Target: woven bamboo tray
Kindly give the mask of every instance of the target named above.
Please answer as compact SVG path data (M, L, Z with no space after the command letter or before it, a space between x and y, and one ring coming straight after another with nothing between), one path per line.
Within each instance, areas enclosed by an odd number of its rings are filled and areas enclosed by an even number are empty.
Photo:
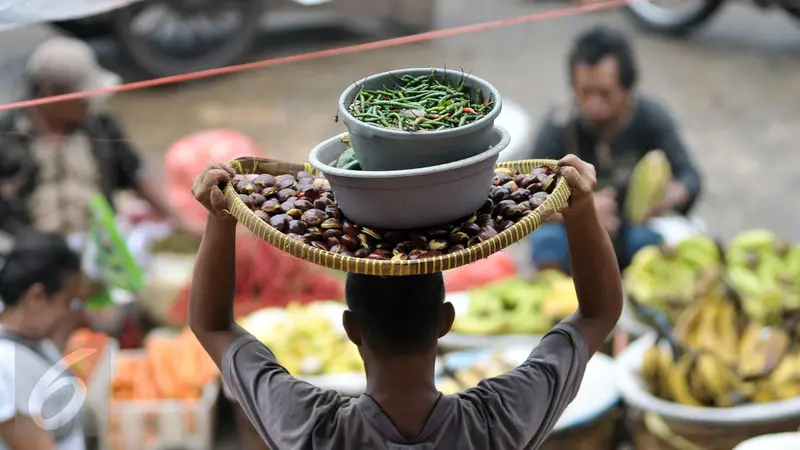
M441 272L471 263L484 258L517 242L535 230L551 216L565 207L571 191L565 179L559 178L555 188L550 197L532 213L522 219L506 230L479 244L451 254L415 260L393 261L384 261L346 256L317 249L297 239L293 239L278 231L256 216L240 199L233 186L229 183L224 191L230 213L242 224L258 236L280 249L294 256L325 267L352 273L382 276L401 276ZM265 174L278 175L303 171L313 174L319 173L309 163L297 164L262 158L245 157L231 161L231 165L244 174ZM547 166L554 170L557 160L522 160L497 163L496 168L515 168L523 172L530 172L536 167Z

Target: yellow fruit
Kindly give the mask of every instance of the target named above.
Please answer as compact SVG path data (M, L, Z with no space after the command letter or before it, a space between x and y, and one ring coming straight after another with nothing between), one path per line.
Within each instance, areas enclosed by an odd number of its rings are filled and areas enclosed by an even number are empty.
M549 319L558 320L565 318L575 312L578 308L578 297L572 279L568 279L557 280L552 283L544 301L541 306L541 312L542 316Z
M748 379L764 376L772 372L779 364L786 353L790 342L789 337L784 331L774 328L763 328L751 322L744 331L740 340L738 368L738 372L743 378Z
M626 201L626 216L633 225L639 225L645 221L653 207L663 200L668 186L672 178L671 167L665 153L660 150L654 150L647 153L636 165L630 175Z
M702 403L695 398L692 394L689 385L688 376L696 361L695 356L687 353L682 356L674 366L672 366L667 376L667 381L672 399L678 403L691 406L702 406Z

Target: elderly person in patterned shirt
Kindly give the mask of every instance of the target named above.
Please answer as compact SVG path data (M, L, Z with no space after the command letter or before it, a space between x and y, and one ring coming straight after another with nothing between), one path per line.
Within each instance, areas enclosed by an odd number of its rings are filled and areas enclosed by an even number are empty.
M64 101L13 111L0 119L0 231L11 233L30 227L67 236L84 234L88 229L90 198L97 193L103 193L111 204L113 195L122 190L133 190L157 211L171 220L178 229L199 234L203 231L191 226L165 199L158 185L148 178L139 157L131 146L117 120L109 113L102 110L103 96ZM26 74L31 97L36 98L111 87L119 83L118 77L100 67L90 47L81 41L57 36L46 41L36 48L28 60Z

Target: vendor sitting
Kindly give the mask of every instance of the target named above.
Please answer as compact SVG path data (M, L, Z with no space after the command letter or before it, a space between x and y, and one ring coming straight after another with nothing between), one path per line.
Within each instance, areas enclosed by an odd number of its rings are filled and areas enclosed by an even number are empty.
M642 226L629 226L621 214L631 172L639 160L651 150L659 149L664 152L670 164L673 176L663 203L651 211L651 217L671 210L684 216L693 205L701 189L700 174L685 148L675 123L663 106L653 99L635 93L637 71L633 51L625 36L606 27L597 27L585 32L578 37L569 56L569 66L575 102L573 107L563 111L551 110L540 126L531 158L558 159L572 153L597 167L598 189L594 196L595 205L605 227L613 239L621 268L626 267L634 253L646 245L659 243L662 237L652 229ZM533 233L533 263L539 268L554 268L569 272L569 254L565 229L556 216L556 221L544 224Z

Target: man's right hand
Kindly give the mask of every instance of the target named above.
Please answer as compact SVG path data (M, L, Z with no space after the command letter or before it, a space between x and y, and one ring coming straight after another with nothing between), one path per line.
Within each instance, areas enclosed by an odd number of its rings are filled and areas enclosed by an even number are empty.
M229 219L230 215L227 211L227 207L224 195L220 189L218 184L229 182L237 172L230 166L225 164L209 164L200 175L197 176L193 183L192 192L194 196L210 213L212 217L219 219Z
M616 197L617 194L615 189L611 187L607 187L594 193L594 203L599 217L606 230L612 237L616 235L620 226L620 222Z

